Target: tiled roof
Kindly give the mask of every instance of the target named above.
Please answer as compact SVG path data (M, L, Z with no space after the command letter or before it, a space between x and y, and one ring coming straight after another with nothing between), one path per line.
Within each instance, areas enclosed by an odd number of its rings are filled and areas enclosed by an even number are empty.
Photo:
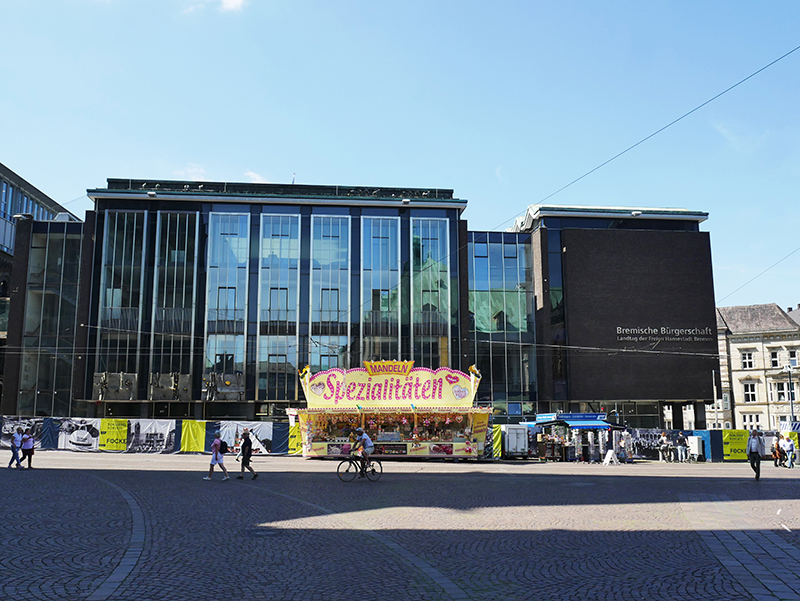
M794 310L787 313L789 317L795 321L799 326L800 324L800 305L798 305L798 308Z
M725 307L717 308L717 328L727 328L734 334L770 332L800 332L800 324L792 318L775 303L757 305Z

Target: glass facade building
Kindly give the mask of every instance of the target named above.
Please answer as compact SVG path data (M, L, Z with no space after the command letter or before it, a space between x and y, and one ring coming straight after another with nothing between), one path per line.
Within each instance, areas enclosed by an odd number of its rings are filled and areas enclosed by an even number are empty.
M50 221L57 217L62 220L75 220L73 216L57 203L28 182L0 163L0 395L5 383L5 352L10 311L10 300L12 288L13 265L17 223L22 215L40 221ZM22 288L17 286L17 295ZM22 277L23 287L26 278ZM27 264L22 268L27 270ZM31 403L29 398L26 402Z
M27 276L26 303L22 327L23 339L19 381L18 414L32 416L69 415L85 411L85 404L75 400L73 396L73 359L76 353L77 311L81 254L82 223L35 222L30 240L30 256Z
M82 412L118 417L164 417L273 419L285 417L285 408L304 405L297 371L308 364L313 371L359 367L363 360L415 360L418 366L460 368L459 220L467 202L453 198L451 190L359 189L322 186L111 180L107 188L89 191L97 206L85 228L81 276L85 284L85 306L72 308L79 323L85 324L85 368L75 361L75 373L84 372L84 381L72 388L82 405L54 408L55 413L78 415ZM35 410L29 400L16 403L23 415Z
M430 369L446 366L465 371L474 364L482 375L475 402L492 408L495 423L513 423L554 411L611 413L635 427L662 427L669 408L695 405L695 427L702 427L717 347L712 335L710 356L705 332L715 324L709 237L698 229L706 214L683 210L532 206L509 232L469 231L461 215L467 203L446 190L135 180L108 180L108 187L87 191L96 203L85 224L21 220L14 262L24 274L17 287L25 293L10 304L9 344L24 348L22 355L9 357L2 409L5 414L214 419L285 419L286 409L305 405L297 371L308 365L313 372L336 368L356 368L370 360L405 360ZM657 335L658 331L694 333L691 340L679 335ZM630 336L647 325L644 338Z
M475 364L484 376L476 398L480 404L492 405L494 418L517 420L534 417L536 411L535 336L533 310L533 277L530 233L468 232L468 295L470 336Z

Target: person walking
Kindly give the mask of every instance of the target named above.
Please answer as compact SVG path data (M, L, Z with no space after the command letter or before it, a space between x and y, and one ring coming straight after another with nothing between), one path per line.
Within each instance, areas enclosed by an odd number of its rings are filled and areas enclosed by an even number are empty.
M34 453L34 438L32 428L28 427L25 431L21 438L22 459L24 460L27 456L27 469L34 469L31 464Z
M252 442L250 439L250 432L245 428L242 433L242 440L240 445L241 467L241 474L236 477L238 479L243 479L244 475L245 469L249 470L252 474L252 480L255 480L259 476L251 465L252 449Z
M747 454L751 467L755 474L755 480L760 480L760 467L761 459L764 454L764 443L759 431L756 429L751 430L747 445Z
M669 435L665 432L662 432L661 438L659 440L659 449L661 456L660 462L671 462L672 458L671 447L672 447Z
M215 439L211 447L212 455L208 475L202 479L207 480L212 480L215 465L218 465L224 473L223 481L231 479L224 465L224 455L226 451L227 444L223 445L223 441L221 439L221 432L217 431L215 434Z
M782 443L782 447L786 455L786 467L790 468L790 469L794 467L795 449L795 444L788 433L784 438Z
M773 443L771 449L771 453L775 468L776 467L782 466L783 462L782 450L781 445L783 437L779 432L773 439Z
M676 440L678 459L678 461L682 463L687 461L687 440L682 430L678 435Z
M12 457L8 465L8 469L11 469L15 461L17 469L24 469L20 461L20 451L22 443L23 431L22 427L17 427L16 432L12 435L11 446Z

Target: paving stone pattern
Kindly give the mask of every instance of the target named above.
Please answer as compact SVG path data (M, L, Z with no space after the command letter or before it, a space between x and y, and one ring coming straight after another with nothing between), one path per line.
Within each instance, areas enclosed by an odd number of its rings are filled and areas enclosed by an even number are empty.
M764 466L759 483L746 464L639 464L616 466L518 462L384 462L384 477L377 483L361 480L343 484L335 475L336 462L283 457L255 459L258 479L203 481L209 456L93 454L51 451L36 453L34 470L2 470L4 551L0 556L0 598L84 601L211 599L351 600L358 599L434 600L574 599L579 600L800 600L800 480L800 471Z

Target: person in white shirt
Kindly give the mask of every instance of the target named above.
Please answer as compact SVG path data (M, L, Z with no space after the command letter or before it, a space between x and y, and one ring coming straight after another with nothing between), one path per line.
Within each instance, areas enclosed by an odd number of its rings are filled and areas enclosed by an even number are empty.
M747 455L749 459L751 467L754 471L756 480L760 480L760 467L761 459L764 454L764 443L759 431L756 429L751 430L747 445Z
M34 469L31 464L34 453L34 449L35 443L33 433L33 429L29 427L25 431L21 438L22 459L24 460L27 456L27 469Z
M795 446L793 441L790 437L788 432L781 444L786 454L787 458L787 463L786 467L790 468L794 468Z
M20 461L19 452L22 445L23 430L21 427L17 427L16 431L13 435L11 442L11 446L12 458L8 465L8 469L11 469L15 461L17 469L24 469Z

